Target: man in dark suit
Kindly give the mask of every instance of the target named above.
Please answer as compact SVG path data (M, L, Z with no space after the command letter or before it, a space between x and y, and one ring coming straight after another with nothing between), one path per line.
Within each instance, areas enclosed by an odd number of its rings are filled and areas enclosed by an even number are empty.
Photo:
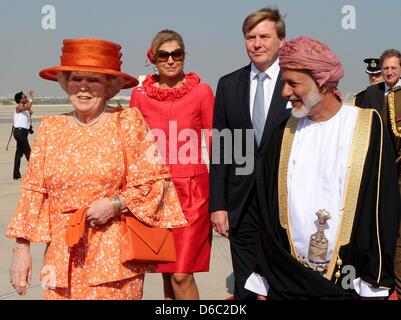
M392 88L399 86L401 83L400 77L401 75L401 54L398 50L392 49L388 49L382 53L381 58L380 56L381 69L384 80L385 81L368 87L360 102L356 103L356 105L362 107L373 108L377 110L382 116L384 120L387 118L386 112L383 109L385 98Z
M252 272L255 262L255 251L258 232L260 225L256 198L255 183L256 174L253 169L256 159L262 156L263 150L272 133L272 129L290 116L290 108L286 109L287 101L281 96L282 84L278 60L279 51L284 43L285 33L285 23L277 8L264 8L250 14L243 23L243 31L246 48L251 64L222 77L219 81L216 93L214 112L213 126L220 134L213 133L212 154L210 173L210 190L209 209L214 230L229 239L231 251L235 282L234 299L252 299L256 298L255 294L244 289L245 281ZM231 138L227 139L227 132Z

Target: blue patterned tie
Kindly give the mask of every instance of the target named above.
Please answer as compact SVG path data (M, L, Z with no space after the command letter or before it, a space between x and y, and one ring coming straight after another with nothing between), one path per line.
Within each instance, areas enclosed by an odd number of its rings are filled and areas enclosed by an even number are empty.
M255 132L255 136L258 146L260 143L263 132L265 124L265 120L264 97L264 81L267 77L267 73L261 72L257 76L257 80L258 80L253 109L252 117L252 121Z

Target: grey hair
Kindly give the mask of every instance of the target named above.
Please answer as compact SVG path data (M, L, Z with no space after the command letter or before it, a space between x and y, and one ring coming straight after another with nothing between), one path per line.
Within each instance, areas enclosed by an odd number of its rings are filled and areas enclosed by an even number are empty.
M123 78L111 75L106 75L106 100L110 100L112 98L122 89L125 84L125 80ZM68 85L71 73L70 71L62 71L57 74L57 80L63 90L68 94Z

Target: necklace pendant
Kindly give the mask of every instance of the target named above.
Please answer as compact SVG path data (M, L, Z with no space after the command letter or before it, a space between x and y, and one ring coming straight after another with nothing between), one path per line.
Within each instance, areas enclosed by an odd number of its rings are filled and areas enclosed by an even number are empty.
M79 126L84 127L89 127L94 125L101 119L107 108L107 105L106 105L102 112L95 118L90 121L86 123L79 120L76 114L76 110L74 110L73 116L75 121Z

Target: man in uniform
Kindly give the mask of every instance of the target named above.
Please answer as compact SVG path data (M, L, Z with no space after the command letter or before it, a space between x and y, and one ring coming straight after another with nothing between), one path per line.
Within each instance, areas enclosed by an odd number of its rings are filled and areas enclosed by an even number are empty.
M367 75L368 73L368 77L370 85L374 85L380 83L384 81L381 71L380 59L376 58L366 58L368 59L364 59L364 62L368 64L366 70Z
M398 169L400 188L400 195L401 193L401 87L392 90L388 95L386 100L389 112L388 114L390 125L390 129L391 135L393 142L394 150L396 154L396 162ZM398 295L398 299L401 300L401 228L400 226L399 237L397 243L396 249L395 266L395 273L396 287Z
M381 70L384 80L384 82L369 86L364 94L362 99L355 105L362 107L375 108L382 116L384 119L385 112L384 107L385 98L390 91L394 88L401 85L401 79L400 81L401 71L401 54L398 50L392 49L388 49L382 53L380 58Z
M384 81L383 77L381 73L380 59L376 58L367 58L363 61L368 64L366 70L367 75L368 73L368 78L370 85L374 85L380 83ZM365 94L366 90L367 89L365 89L354 96L353 101L353 105L360 105L362 101L363 95Z
M401 93L401 78L401 54L398 50L392 49L388 49L382 53L380 58L382 74L384 78L384 82L368 87L361 100L361 102L357 102L356 105L365 108L374 108L379 112L383 120L386 130L390 137L393 145L393 148L398 167L400 177L401 179Z
M271 299L355 299L364 298L385 299L394 285L394 254L401 212L401 207L396 170L391 143L383 128L381 118L375 110L357 108L342 104L338 84L344 73L340 62L333 52L319 41L306 37L300 37L285 44L280 52L280 64L284 86L282 93L292 104L292 118L283 122L273 134L265 150L264 159L258 163L257 191L262 223L261 240L256 252L257 264L255 271L247 280L246 287L262 296L267 296Z

